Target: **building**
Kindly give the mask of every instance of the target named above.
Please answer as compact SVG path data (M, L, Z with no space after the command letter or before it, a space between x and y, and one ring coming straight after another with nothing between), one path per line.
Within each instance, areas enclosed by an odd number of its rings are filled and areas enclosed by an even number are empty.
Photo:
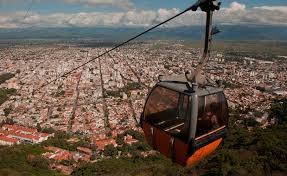
M16 125L14 125L4 124L2 127L3 130L11 131L20 132L24 134L32 134L37 132L37 130L35 129L27 128L22 126Z
M0 145L6 145L10 146L20 144L20 141L18 139L10 138L6 136L0 136Z
M110 145L114 145L112 146L117 147L117 144L115 140L113 139L102 139L104 140L99 140L95 141L95 143L97 147L98 150L103 151L105 148L105 146Z
M39 132L35 129L25 127L17 125L13 125L5 124L2 127L1 131L0 129L0 135L10 139L14 139L14 144L17 143L24 143L37 144L42 142L48 139L50 137L55 135L53 134L43 133ZM7 145L9 144L10 146L10 143L7 143ZM10 140L11 142L13 141L11 140ZM5 143L4 141L3 144Z

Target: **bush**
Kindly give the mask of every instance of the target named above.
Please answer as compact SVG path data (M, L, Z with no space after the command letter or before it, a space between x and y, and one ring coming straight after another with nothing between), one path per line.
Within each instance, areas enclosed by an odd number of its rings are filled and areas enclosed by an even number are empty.
M287 122L287 99L281 99L283 100L278 100L273 103L270 110L270 117L276 117L278 119L278 123L283 124L281 123Z
M1 75L0 76L0 84L1 84L10 79L14 77L16 75L9 73L5 73Z
M117 155L118 153L117 147L116 149L113 145L107 145L106 147L105 145L104 152L104 156L109 157L113 157Z
M102 175L109 175L128 176L141 175L145 176L145 175L168 176L177 176L188 175L188 169L185 168L171 162L171 161L160 156L153 156L155 157L140 158L142 157L132 158L118 158L120 159L113 158L107 159L94 163L85 164L81 167L76 169L71 175L78 176L87 175L91 176Z
M32 159L28 159L29 164L33 167L35 168L48 170L49 168L49 160L46 159L42 157L36 156L36 157Z
M110 97L121 97L120 91L106 91L106 95L105 98Z
M121 134L116 137L116 141L118 145L123 145L124 143L124 136L125 135Z
M16 93L16 89L8 89L0 88L0 105L1 105L6 101L8 100L9 96Z
M4 115L7 117L10 113L12 109L11 107L7 108L6 108L2 111L4 111Z
M254 118L247 118L243 120L243 124L248 127L256 127L260 125L259 121L258 123Z
M139 141L142 142L146 139L145 138L143 134L137 131L133 130L130 129L130 130L125 131L124 135L130 134L128 135L130 135Z
M53 138L49 138L48 140L43 142L42 145L45 146L53 146L57 147L71 151L76 151L77 146L73 145L66 141L71 137L70 135L63 132L56 132L54 137Z

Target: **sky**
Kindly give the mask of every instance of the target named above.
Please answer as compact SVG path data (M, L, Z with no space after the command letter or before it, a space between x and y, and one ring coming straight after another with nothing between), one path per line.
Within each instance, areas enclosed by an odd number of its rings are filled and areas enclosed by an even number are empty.
M160 22L178 13L191 5L195 1L191 0L0 0L0 28L13 28L36 27L96 27L105 26L116 27L120 26L131 27L146 27ZM274 25L287 26L287 0L221 0L222 4L221 11L215 12L214 19L215 23L229 25L247 24L258 25ZM204 13L199 11L197 12L189 12L166 25L166 27L183 26L202 25L204 22Z

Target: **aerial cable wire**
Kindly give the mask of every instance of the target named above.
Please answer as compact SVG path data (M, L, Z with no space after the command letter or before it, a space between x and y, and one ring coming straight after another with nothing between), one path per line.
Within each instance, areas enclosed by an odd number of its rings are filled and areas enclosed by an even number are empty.
M77 70L82 67L97 59L98 59L107 54L127 44L132 41L149 32L170 21L189 11L194 9L194 6L192 6L179 13L160 23L152 27L137 35L123 42L108 50L97 56L82 64L76 67L69 71L58 77L57 77L51 81L50 81L45 84L44 84L35 90L34 89L33 94L43 88L49 85L57 80L70 74L76 70Z
M23 18L23 21L25 21L25 20L28 16L28 15L32 8L34 3L34 0L30 0L32 1L30 2L28 7Z

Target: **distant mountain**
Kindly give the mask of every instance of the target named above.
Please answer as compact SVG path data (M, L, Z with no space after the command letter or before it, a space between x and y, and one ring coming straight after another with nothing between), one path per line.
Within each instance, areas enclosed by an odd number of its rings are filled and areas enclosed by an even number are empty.
M109 28L105 27L91 28L76 28L36 28L14 29L0 29L0 41L7 40L11 41L16 40L62 40L66 41L75 40L94 40L104 42L121 41L141 32L145 30L145 28L126 28L122 27L118 28L113 27ZM283 41L287 41L287 27L281 26L268 26L246 25L225 25L221 26L218 26L223 32L217 35L217 40L262 40ZM188 27L160 28L150 33L141 39L176 39L185 40L202 39L204 34L204 26L191 26Z

